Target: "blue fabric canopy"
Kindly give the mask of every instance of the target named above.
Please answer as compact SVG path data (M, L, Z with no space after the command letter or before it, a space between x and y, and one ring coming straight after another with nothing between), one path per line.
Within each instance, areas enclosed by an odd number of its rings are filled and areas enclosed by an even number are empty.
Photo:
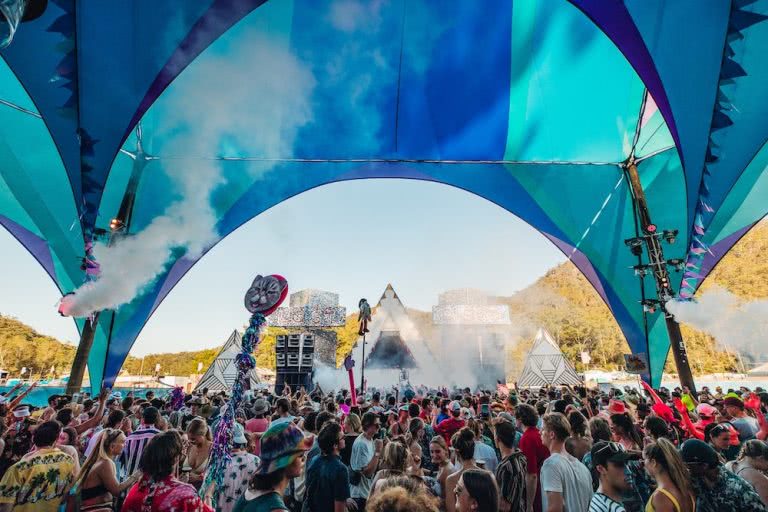
M668 2L575 0L561 3L518 0L494 5L493 13L483 3L438 1L318 2L307 0L173 2L169 1L97 2L55 0L39 20L23 24L0 64L0 211L0 222L26 246L66 294L86 279L81 266L85 244L116 216L133 176L139 177L129 233L140 233L186 196L204 168L217 174L210 200L217 242L255 216L286 199L313 188L345 180L379 178L428 180L457 187L496 203L543 233L580 269L608 305L634 353L648 353L650 383L659 384L670 342L662 314L645 313L639 301L656 297L654 282L635 276L629 268L642 262L625 247L624 240L640 233L623 163L636 160L655 225L679 231L682 242L664 249L666 258L687 258L688 268L674 288L689 296L731 245L765 214L768 105L761 93L766 82L768 38L768 2ZM132 301L101 315L89 362L91 385L111 384L148 318L198 258L179 247L156 278Z

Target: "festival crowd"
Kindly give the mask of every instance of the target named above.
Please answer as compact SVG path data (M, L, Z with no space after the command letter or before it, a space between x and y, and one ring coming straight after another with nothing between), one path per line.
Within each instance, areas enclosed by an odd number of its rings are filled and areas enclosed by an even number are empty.
M186 396L180 389L162 400L150 390L126 395L104 391L94 400L87 395L49 397L48 407L37 409L23 403L27 390L14 389L0 397L0 511L181 512L361 511L384 512L426 511L603 512L681 512L766 511L768 500L768 420L768 394L761 389L710 390L705 387L696 397L686 389L592 389L576 387L510 390L503 385L494 390L440 389L369 390L354 401L348 392L294 391L287 387L279 396L266 390L249 391L235 413L228 461L222 479L206 485L206 471L214 458L213 434L227 407L227 393L202 390Z

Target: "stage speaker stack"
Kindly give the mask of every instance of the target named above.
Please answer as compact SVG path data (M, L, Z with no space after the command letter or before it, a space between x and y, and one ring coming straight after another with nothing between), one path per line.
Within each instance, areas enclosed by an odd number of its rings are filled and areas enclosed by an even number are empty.
M276 361L276 372L275 391L278 395L282 394L285 384L289 385L294 393L303 385L309 392L312 387L312 373L314 365L315 343L315 335L308 333L299 334L277 335L275 347Z

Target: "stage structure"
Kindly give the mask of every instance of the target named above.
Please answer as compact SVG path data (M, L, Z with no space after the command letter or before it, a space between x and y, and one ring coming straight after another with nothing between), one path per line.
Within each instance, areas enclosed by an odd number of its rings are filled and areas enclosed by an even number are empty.
M437 327L441 366L453 369L453 373L461 375L469 374L475 380L465 385L475 385L494 390L498 381L506 382L505 351L506 344L511 338L511 323L508 306L499 302L480 290L464 288L447 291L439 295L438 305L433 307L433 324Z
M319 290L307 289L290 294L289 306L277 309L269 320L269 325L287 329L289 334L276 337L276 376L275 389L280 394L286 383L295 389L303 384L308 390L312 387L312 373L317 364L334 368L336 364L337 333L330 328L345 325L346 317L346 308L339 306L338 294Z
M242 334L234 330L223 346L216 358L211 364L196 386L195 390L206 388L210 391L231 391L233 385L237 376L237 368L235 360L237 354L241 352L241 342ZM246 389L252 389L260 382L255 368L249 372L249 380Z
M518 381L518 387L541 387L547 385L557 386L566 385L577 385L582 384L582 380L565 357L550 333L541 327L537 333L534 343L525 361L524 368Z
M373 315L366 338L365 359L365 375L368 386L388 386L409 380L414 384L433 384L434 376L439 370L437 361L427 346L421 333L408 314L407 310L392 286L388 284L379 301L373 309ZM362 337L353 349L353 360L363 361Z

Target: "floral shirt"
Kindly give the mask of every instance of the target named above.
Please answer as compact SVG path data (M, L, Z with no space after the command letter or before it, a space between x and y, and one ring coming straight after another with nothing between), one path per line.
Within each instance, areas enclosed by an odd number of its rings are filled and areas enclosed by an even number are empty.
M194 487L188 484L179 481L170 476L160 481L154 481L145 476L130 489L123 504L122 512L213 512L213 510L202 501Z
M259 457L246 452L238 452L233 454L224 471L224 480L219 490L218 502L216 508L217 512L231 512L239 499L244 493L253 474L254 474L259 463Z
M696 512L721 512L727 510L735 510L741 512L764 512L768 510L752 486L745 480L721 466L717 479L713 486L706 485L700 478L692 478L693 489L697 499Z
M55 512L74 481L74 459L57 448L42 448L24 457L18 462L9 468L0 483L0 503L13 505L13 511L24 512Z

